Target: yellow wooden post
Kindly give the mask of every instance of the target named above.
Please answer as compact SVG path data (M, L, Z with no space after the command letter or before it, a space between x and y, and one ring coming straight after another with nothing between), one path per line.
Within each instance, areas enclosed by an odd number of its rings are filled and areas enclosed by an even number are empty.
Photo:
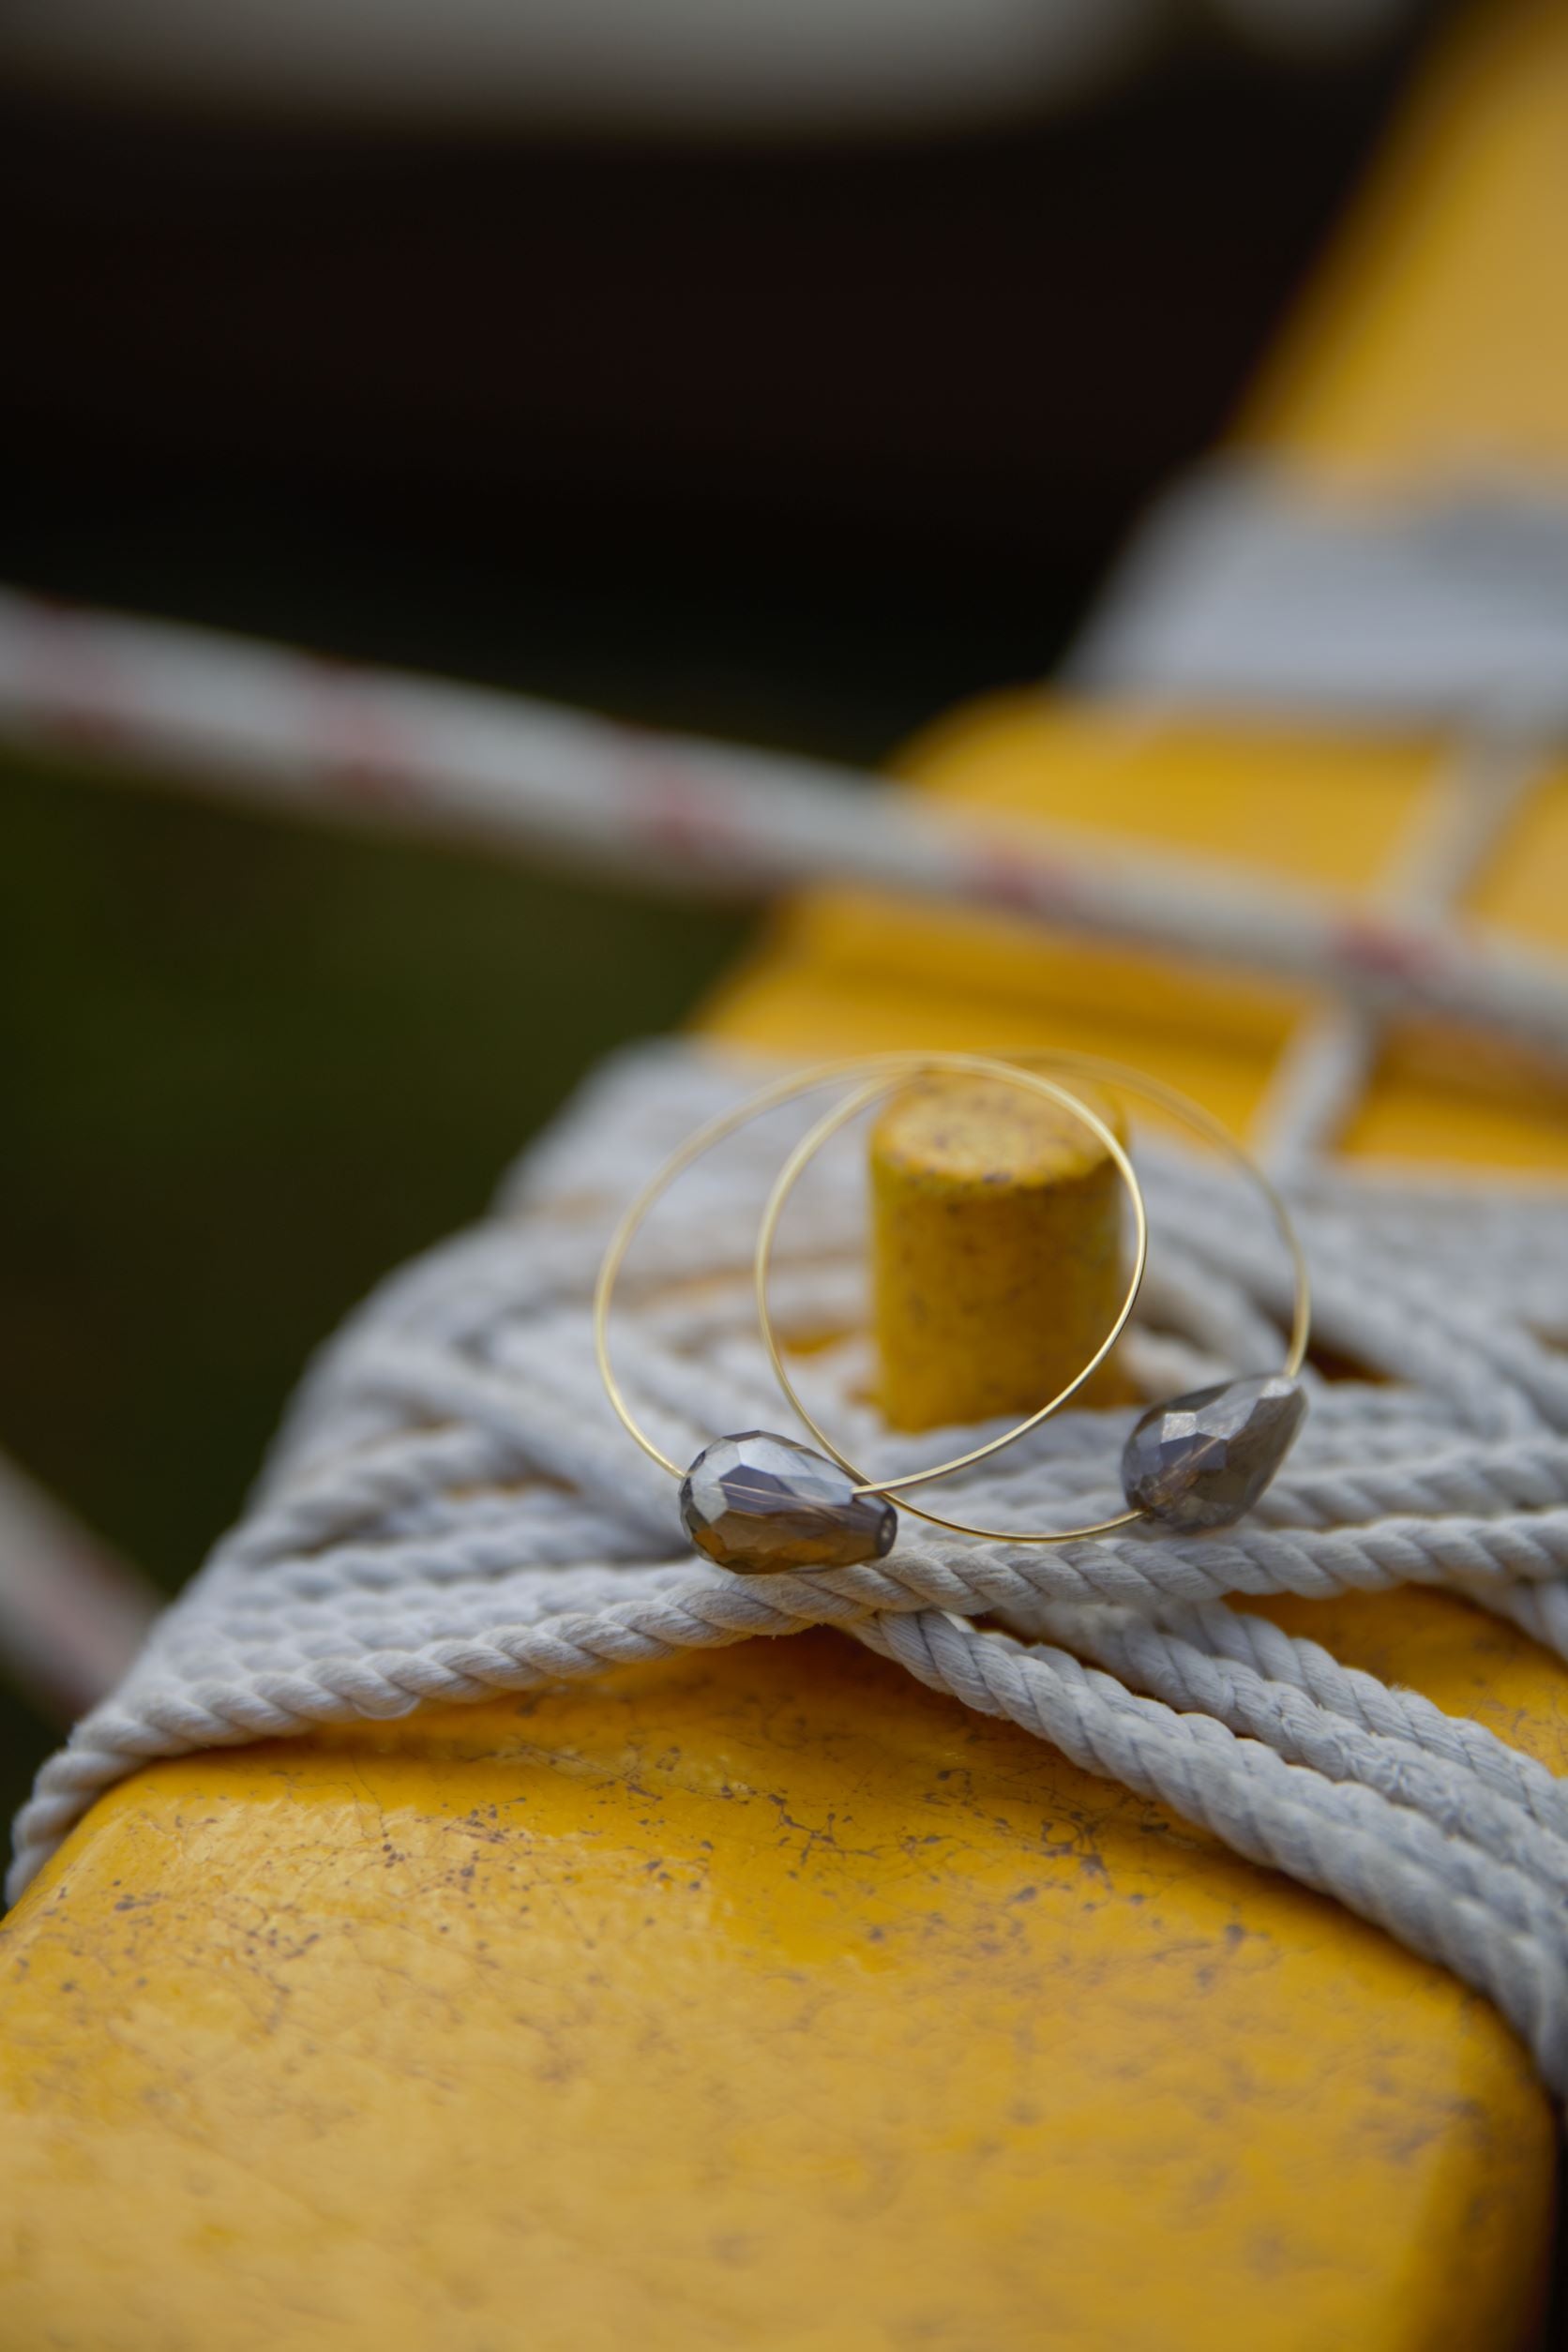
M140 2352L146 2344L520 2346L939 2344L1028 2347L1490 2346L1526 2344L1552 2233L1554 2119L1521 2049L1485 2004L1326 1903L1235 1860L1170 1817L826 1636L692 1656L569 1689L156 1766L99 1802L0 1937L0 2284L10 2342ZM720 1035L816 1054L930 1037L984 1048L1049 1037L1139 1062L1244 1123L1292 1007L1169 975L1151 992L1135 958L1078 956L972 926L851 899L817 902L728 990L712 1021ZM1194 833L1243 811L1270 738L1138 731L1040 709L980 716L927 757L927 781L969 781L995 763L1069 820L1147 823L1151 803ZM1404 1593L1281 1612L1350 1662L1415 1686L1568 1771L1568 1676L1521 1635L1439 1596ZM1279 854L1299 874L1369 879L1435 764L1429 752L1294 736ZM1539 1092L1479 1101L1395 1059L1372 1093L1357 1146L1568 1168L1568 1116ZM1568 946L1559 876L1568 856L1568 772L1536 801L1485 887L1490 920Z
M1324 1902L1232 1858L1175 1819L826 1636L683 1658L571 1688L153 1767L97 1804L0 1937L0 2303L8 2345L245 2352L263 2345L600 2352L600 2347L1505 2347L1528 2342L1551 2236L1554 2118L1521 2050L1486 2004ZM1455 449L1471 421L1528 457L1564 438L1568 357L1544 324L1562 208L1538 204L1568 148L1568 25L1555 9L1484 9L1464 78L1329 321L1335 347L1296 370L1272 415L1276 448ZM1141 1062L1243 1126L1297 1005L1286 990L1225 988L1124 955L831 893L801 904L711 1012L716 1034L813 1053L889 1043L1073 1045ZM944 728L915 762L931 788L1353 888L1371 884L1431 772L1429 748L1258 729L1138 724L1028 697ZM1568 1676L1521 1635L1437 1595L1280 1610L1350 1662L1410 1684L1568 1771ZM1468 1097L1396 1053L1380 1069L1351 1149L1568 1170L1568 1116L1537 1092ZM1535 797L1478 895L1480 912L1520 936L1567 948L1568 773ZM1489 334L1521 370L1512 408L1480 358ZM1424 363L1468 350L1470 374Z
M990 1079L949 1078L908 1088L888 1105L873 1129L869 1149L874 1325L881 1405L893 1426L911 1430L1031 1411L1064 1386L1095 1351L1115 1319L1126 1275L1122 1259L1123 1189L1110 1156L1088 1128L1051 1104ZM1111 1358L1079 1393L1087 1402L1103 1402L1127 1392ZM1098 1113L1125 1139L1117 1105L1086 1089Z

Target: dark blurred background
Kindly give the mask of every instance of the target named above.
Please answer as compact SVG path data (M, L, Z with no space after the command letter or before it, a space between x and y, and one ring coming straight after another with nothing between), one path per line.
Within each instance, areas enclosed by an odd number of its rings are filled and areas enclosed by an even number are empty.
M82 6L0 39L0 196L8 227L0 436L0 576L37 588L561 697L629 716L872 763L958 697L1048 671L1139 505L1216 437L1372 150L1433 11L1343 8L1337 40L1269 39L1270 9L1212 12L1063 78L910 105L704 104L700 121L616 99L420 110L416 79L394 103L148 68L53 39ZM454 852L312 833L5 755L0 761L0 1444L168 1589L182 1581L234 1511L306 1350L387 1265L481 1210L500 1168L608 1046L681 1019L745 938L739 915L535 876ZM0 1749L0 1802L8 1811L54 1731L19 1693Z

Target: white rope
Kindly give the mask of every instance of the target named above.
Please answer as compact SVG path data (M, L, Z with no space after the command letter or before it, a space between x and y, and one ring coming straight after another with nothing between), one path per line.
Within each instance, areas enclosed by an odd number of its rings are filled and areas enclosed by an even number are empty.
M1227 450L1179 479L1139 526L1065 665L1068 686L1135 705L1252 712L1402 731L1470 728L1509 715L1529 729L1560 739L1568 719L1568 480L1480 457L1465 480L1345 497L1326 493L1315 470Z
M907 1520L887 1560L830 1575L733 1579L692 1558L679 1532L674 1486L625 1440L597 1387L586 1304L601 1243L620 1202L654 1160L756 1074L668 1044L639 1051L602 1073L505 1189L497 1216L384 1282L310 1367L244 1520L159 1625L129 1677L44 1768L18 1823L11 1891L19 1892L98 1793L147 1758L599 1673L618 1664L834 1623L964 1703L1018 1722L1083 1765L1173 1806L1248 1856L1334 1896L1491 1997L1529 2043L1547 2081L1568 2092L1568 1800L1553 1777L1492 1736L1228 1606L1228 1595L1326 1594L1419 1582L1472 1597L1568 1654L1568 1381L1544 1331L1568 1305L1553 1270L1568 1224L1561 1194L1545 1187L1400 1186L1337 1171L1302 1177L1294 1202L1324 1309L1325 1338L1354 1376L1309 1379L1313 1406L1300 1442L1258 1515L1217 1537L1122 1535L1045 1550L940 1539ZM629 1271L617 1356L652 1429L683 1460L718 1431L781 1417L751 1318L748 1263L754 1217L780 1149L780 1123L737 1138L647 1228ZM1139 1150L1163 1269L1130 1362L1210 1364L1229 1348L1275 1349L1287 1300L1266 1233L1214 1168L1153 1146ZM954 1487L955 1506L1036 1524L1112 1504L1128 1410L1072 1412ZM862 1207L850 1153L830 1159L781 1241L780 1298L852 1321ZM893 1441L863 1396L864 1348L851 1340L802 1360L809 1397L883 1465L947 1449L959 1432ZM991 1611L1033 1646L966 1623Z
M1562 959L1481 930L1404 913L1367 912L1275 875L1096 842L1092 836L905 792L820 762L637 731L536 701L385 671L327 664L294 650L39 600L0 587L0 737L61 746L130 776L150 773L201 793L261 803L278 813L450 837L696 892L775 894L812 882L849 883L1043 922L1076 934L1134 941L1183 958L1325 987L1380 1017L1433 1016L1519 1041L1559 1066L1568 1058L1568 968ZM1530 707L1546 732L1561 718Z
M1431 923L1453 913L1544 770L1542 748L1502 713L1495 714L1488 730L1472 723L1420 807L1411 832L1376 896L1396 916ZM1382 1024L1372 1007L1334 998L1295 1029L1274 1066L1252 1129L1255 1151L1277 1176L1302 1168L1338 1141L1372 1077L1381 1041Z
M1236 1736L1222 1720L1140 1697L1061 1650L974 1636L928 1611L912 1619L871 1621L859 1634L935 1688L949 1690L981 1711L1007 1717L1057 1747L1083 1770L1114 1778L1212 1830L1236 1851L1321 1891L1489 1996L1531 2048L1543 2074L1560 2095L1568 2085L1568 1981L1559 1904L1513 1865L1425 1817L1409 1788L1396 1801L1284 1761L1272 1748Z

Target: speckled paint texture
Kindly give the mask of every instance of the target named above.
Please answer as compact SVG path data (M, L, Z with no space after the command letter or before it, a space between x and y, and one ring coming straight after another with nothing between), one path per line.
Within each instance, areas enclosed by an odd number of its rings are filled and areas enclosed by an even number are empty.
M1109 1155L1089 1127L1041 1097L985 1078L932 1077L897 1095L876 1122L869 1143L874 1317L880 1402L893 1426L913 1430L1035 1410L1080 1370L1111 1328L1125 1289L1126 1188ZM1081 1392L1088 1402L1105 1402L1131 1394L1111 1358ZM1124 1123L1114 1101L1086 1087L1085 1100L1124 1142Z

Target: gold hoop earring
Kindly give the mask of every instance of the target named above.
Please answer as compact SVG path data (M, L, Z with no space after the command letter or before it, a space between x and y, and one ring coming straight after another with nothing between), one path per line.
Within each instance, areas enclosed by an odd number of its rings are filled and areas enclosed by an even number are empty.
M1131 1316L1142 1282L1148 1252L1147 1216L1140 1186L1127 1152L1108 1123L1057 1079L994 1056L936 1051L867 1056L828 1063L776 1082L699 1129L642 1186L618 1223L600 1266L594 1300L595 1353L609 1401L627 1432L650 1458L681 1483L681 1518L695 1546L716 1563L745 1575L850 1565L885 1556L895 1540L897 1520L888 1489L951 1474L999 1453L1060 1410L1108 1354ZM806 1138L812 1153L857 1109L912 1077L940 1070L988 1077L1033 1093L1081 1121L1111 1158L1132 1203L1136 1238L1131 1273L1119 1311L1099 1348L1059 1395L999 1437L948 1463L893 1481L870 1481L848 1467L824 1440L824 1454L777 1433L752 1430L720 1437L705 1447L685 1471L654 1443L632 1414L610 1360L609 1320L614 1288L629 1246L651 1206L700 1155L760 1115L825 1083L868 1070L877 1075ZM805 1164L799 1146L787 1161L760 1230L755 1273L764 1340L786 1394L814 1433L784 1369L765 1295L777 1217Z
M1230 1158L1262 1193L1290 1259L1293 1292L1291 1328L1284 1363L1276 1373L1240 1378L1154 1405L1138 1422L1123 1449L1123 1476L1128 1509L1110 1518L1068 1529L1010 1530L979 1526L942 1516L909 1500L907 1490L956 1473L1009 1446L1061 1408L1104 1359L1130 1311L1130 1303L1109 1338L1062 1394L1037 1413L983 1447L916 1473L873 1480L839 1450L804 1404L788 1371L773 1321L767 1290L777 1225L793 1188L808 1164L847 1121L902 1079L882 1077L824 1115L786 1158L762 1213L753 1263L759 1324L777 1380L790 1404L826 1456L855 1483L856 1495L897 1494L904 1510L946 1532L996 1542L1035 1545L1091 1540L1147 1518L1188 1531L1229 1524L1252 1507L1274 1475L1304 1419L1306 1401L1296 1377L1305 1358L1311 1314L1309 1275L1293 1222L1278 1190L1216 1119L1176 1089L1104 1057L1065 1053L1020 1056L1014 1072L1040 1063L1140 1095L1170 1114Z

